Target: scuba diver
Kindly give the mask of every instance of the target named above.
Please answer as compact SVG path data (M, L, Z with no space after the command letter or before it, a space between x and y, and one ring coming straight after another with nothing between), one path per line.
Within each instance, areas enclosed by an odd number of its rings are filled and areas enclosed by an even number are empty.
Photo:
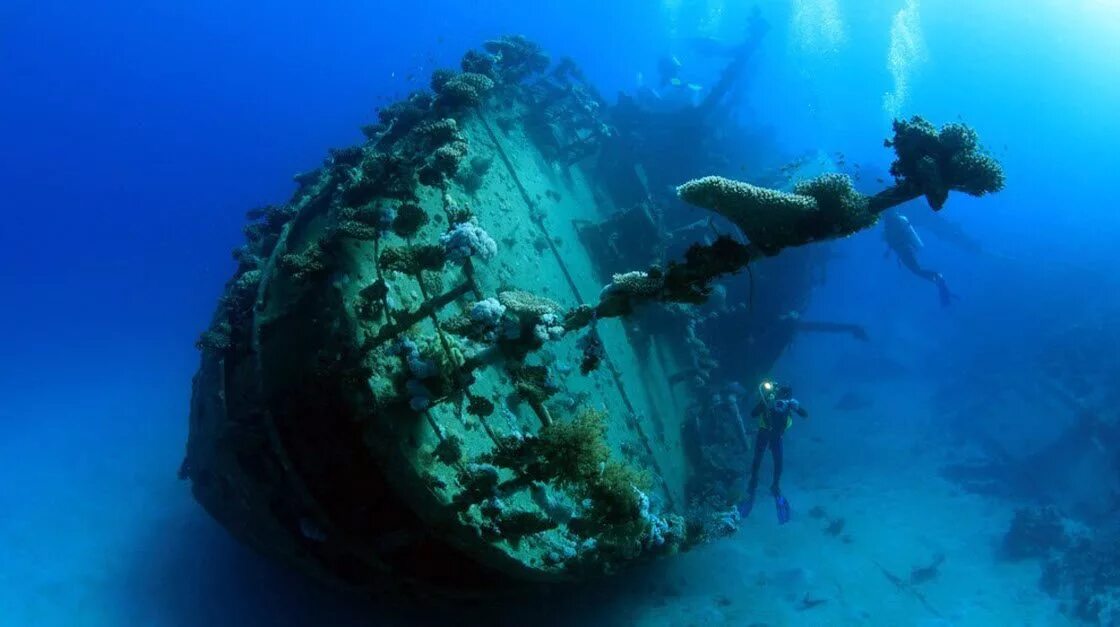
M917 260L916 251L924 246L908 218L898 212L890 212L884 218L884 239L889 249L883 255L888 257L892 251L900 263L914 274L935 284L939 291L941 306L948 306L956 296L950 291L944 278L941 273L922 268Z
M775 499L779 524L784 524L790 521L790 503L781 493L780 482L783 464L783 453L782 438L785 432L792 423L793 412L804 418L808 418L808 413L793 396L792 386L765 379L758 387L760 400L751 413L752 417L759 417L759 428L757 432L746 500L739 504L738 511L742 517L748 516L753 506L760 465L765 451L769 447L773 460L773 477L771 492Z
M638 78L637 103L643 110L658 114L671 114L696 108L700 101L700 93L703 87L695 83L684 81L681 76L683 67L677 56L668 56L658 59L658 82L656 88L645 85L643 76L639 73Z

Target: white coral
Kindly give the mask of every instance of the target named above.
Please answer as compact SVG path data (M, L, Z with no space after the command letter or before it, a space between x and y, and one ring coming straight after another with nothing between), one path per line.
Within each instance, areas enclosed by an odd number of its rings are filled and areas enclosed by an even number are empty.
M659 293L664 285L664 279L660 276L655 276L643 271L632 271L626 273L613 275L612 282L601 290L600 298L613 294L628 296L646 297L653 296Z
M483 326L490 327L497 326L506 311L506 307L500 303L497 299L491 297L475 303L472 307L470 313L470 317L473 322Z
M472 217L470 221L459 223L450 231L440 237L440 242L446 252L448 260L460 261L476 255L482 259L491 259L497 252L497 243L478 224L476 219Z
M534 327L534 335L542 342L546 342L550 340L557 340L561 338L565 331L559 319L555 314L547 313L540 317Z

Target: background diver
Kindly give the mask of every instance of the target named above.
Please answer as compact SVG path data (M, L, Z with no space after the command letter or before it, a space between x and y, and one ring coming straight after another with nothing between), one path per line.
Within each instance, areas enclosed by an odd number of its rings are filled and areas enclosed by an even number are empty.
M884 256L889 256L891 252L895 254L900 264L919 277L933 283L937 286L942 306L948 306L956 296L950 291L944 278L941 273L922 268L917 259L916 253L918 249L923 248L923 244L907 217L897 212L891 212L884 217L884 239L888 247Z
M760 466L765 450L770 449L773 462L773 476L771 492L775 499L779 524L784 524L790 520L790 503L781 493L780 482L783 464L783 450L782 439L785 432L792 423L793 412L804 418L808 418L808 413L793 396L793 391L790 385L766 380L759 384L760 400L750 414L759 419L759 427L756 437L746 500L739 504L738 509L741 516L746 517L753 507Z

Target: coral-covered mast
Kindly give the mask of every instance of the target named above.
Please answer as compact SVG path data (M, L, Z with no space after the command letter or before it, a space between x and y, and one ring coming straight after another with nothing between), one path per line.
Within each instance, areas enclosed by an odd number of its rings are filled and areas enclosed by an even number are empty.
M856 191L848 175L828 174L796 184L792 193L757 186L712 175L688 182L678 188L678 195L686 202L718 213L737 225L750 242L744 244L724 235L711 244L691 246L682 262L671 262L666 269L655 268L616 275L596 307L585 306L569 312L566 325L569 329L585 326L597 317L625 316L640 301L704 303L716 278L737 272L758 258L777 255L782 249L851 235L875 224L881 212L924 195L934 211L942 208L951 190L977 196L1002 190L1005 178L1000 164L980 147L976 131L963 124L947 124L939 130L922 118L915 117L908 121L894 121L894 137L884 145L894 148L897 157L890 169L896 184L870 197Z

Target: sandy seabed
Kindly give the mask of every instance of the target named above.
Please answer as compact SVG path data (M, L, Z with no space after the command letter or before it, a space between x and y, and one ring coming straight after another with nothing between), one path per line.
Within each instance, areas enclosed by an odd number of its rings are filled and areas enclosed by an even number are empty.
M400 625L455 624L716 625L1069 625L1054 601L1040 591L1038 562L1007 563L997 559L997 548L1016 505L963 492L939 476L939 467L962 453L939 446L931 435L937 424L914 400L930 397L921 381L898 381L870 393L875 403L857 413L828 409L836 388L801 395L814 414L787 434L785 491L793 505L794 521L779 527L770 499L762 497L735 537L620 577L504 603L451 607L357 600L303 579L238 545L190 499L188 486L174 479L185 434L186 374L163 385L146 386L145 395L73 392L87 404L76 413L64 398L36 407L34 421L5 416L7 436L0 445L0 624L48 626ZM911 583L913 570L939 564L927 580Z

